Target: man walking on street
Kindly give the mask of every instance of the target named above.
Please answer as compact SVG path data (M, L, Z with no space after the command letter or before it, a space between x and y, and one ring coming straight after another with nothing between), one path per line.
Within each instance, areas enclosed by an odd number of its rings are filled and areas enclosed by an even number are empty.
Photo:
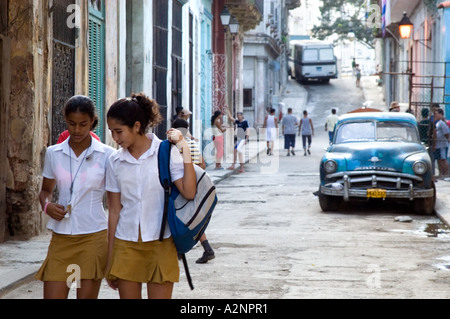
M284 117L283 118L281 122L282 126L282 134L284 135L285 141L285 148L287 151L287 156L290 156L290 154L295 155L294 149L295 147L296 131L296 127L299 124L297 119L292 113L292 108L288 108L288 114ZM289 149L292 147L292 150Z
M434 154L435 158L438 162L439 174L439 178L444 178L448 177L448 167L447 158L449 133L449 129L447 125L443 120L444 116L444 113L442 109L437 109L434 114L436 122L436 137L435 150Z
M325 131L328 131L329 138L329 142L331 145L334 136L335 126L338 120L339 120L339 116L337 115L336 114L336 109L333 108L331 111L332 114L329 115L326 120L325 127Z
M312 141L312 137L314 134L314 128L312 122L310 118L308 118L308 114L306 110L303 113L303 117L300 122L298 135L302 134L302 140L304 152L304 156L308 155L307 154L311 155L310 149ZM306 142L308 142L308 145L306 145Z

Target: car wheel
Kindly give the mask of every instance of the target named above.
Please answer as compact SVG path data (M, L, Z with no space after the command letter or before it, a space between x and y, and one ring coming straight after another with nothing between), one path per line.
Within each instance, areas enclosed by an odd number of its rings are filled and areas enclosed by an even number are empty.
M436 200L436 192L434 183L432 183L432 187L434 191L434 196L428 198L424 198L416 199L412 202L413 206L414 212L419 214L430 215L434 213L434 209Z
M335 211L339 209L340 204L341 200L339 197L333 196L324 195L319 190L319 204L322 210L322 211L326 212L331 211Z

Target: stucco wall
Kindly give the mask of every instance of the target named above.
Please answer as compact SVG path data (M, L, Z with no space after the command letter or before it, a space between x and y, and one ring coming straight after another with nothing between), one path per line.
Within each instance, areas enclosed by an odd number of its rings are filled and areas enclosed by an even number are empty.
M11 77L11 90L9 115L10 119L9 138L7 142L7 195L6 201L7 237L30 237L39 233L43 226L42 215L37 196L40 188L43 159L48 139L48 129L47 118L51 95L50 74L48 44L48 1L18 0L20 1L10 1L9 11L11 46L11 59L10 63Z

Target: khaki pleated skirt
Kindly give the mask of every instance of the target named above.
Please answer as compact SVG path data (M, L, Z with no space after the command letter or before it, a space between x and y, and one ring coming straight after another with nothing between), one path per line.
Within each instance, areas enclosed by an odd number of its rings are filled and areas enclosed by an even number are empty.
M161 243L159 240L147 242L142 242L140 235L138 242L127 241L115 238L113 251L112 264L106 278L113 281L117 279L121 279L135 282L146 283L154 283L163 284L169 282L179 282L179 270L178 257L175 245L172 238L164 239Z
M47 281L66 281L69 276L74 273L70 265L78 265L81 272L80 279L100 280L104 278L104 272L107 260L107 229L96 233L80 235L65 235L53 233L49 247L47 256L43 264L35 276L36 280Z

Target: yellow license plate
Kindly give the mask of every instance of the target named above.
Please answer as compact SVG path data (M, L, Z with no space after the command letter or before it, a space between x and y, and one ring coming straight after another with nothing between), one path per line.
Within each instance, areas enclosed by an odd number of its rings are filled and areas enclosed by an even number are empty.
M367 198L386 198L386 190L384 189L367 189Z

